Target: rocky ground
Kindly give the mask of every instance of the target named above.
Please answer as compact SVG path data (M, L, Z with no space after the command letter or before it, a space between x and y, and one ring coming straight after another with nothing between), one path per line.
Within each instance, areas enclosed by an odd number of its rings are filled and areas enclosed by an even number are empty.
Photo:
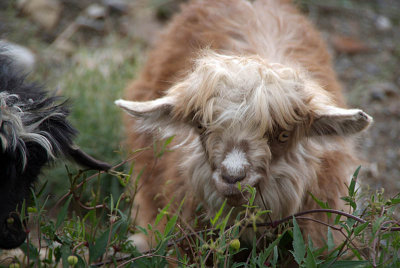
M342 83L350 106L361 108L374 117L374 124L360 140L360 157L365 159L362 177L372 188L385 188L385 193L394 194L400 190L400 114L400 2L396 0L346 0L342 1L332 0L321 1L311 0L297 1L298 3L322 32L328 43L334 58L335 68ZM112 61L117 58L121 61L128 58L142 59L145 51L155 40L159 31L172 14L177 11L180 1L168 0L104 0L100 1L88 0L28 0L16 1L6 0L0 2L0 39L16 43L30 49L35 57L35 65L29 66L42 78L51 83L64 75L66 71L77 58L81 49L105 49L110 44L121 42L132 48L111 53ZM99 60L92 59L86 64L102 64Z
M360 5L360 1L354 1L345 7L338 8L329 5L328 0L325 6L311 6L309 14L317 26L321 29L329 44L334 58L335 68L342 83L350 106L361 108L374 117L374 123L360 142L360 157L364 158L366 162L363 166L364 172L361 177L372 187L377 189L385 188L385 192L391 195L397 193L400 189L400 53L400 1L363 1L364 5Z

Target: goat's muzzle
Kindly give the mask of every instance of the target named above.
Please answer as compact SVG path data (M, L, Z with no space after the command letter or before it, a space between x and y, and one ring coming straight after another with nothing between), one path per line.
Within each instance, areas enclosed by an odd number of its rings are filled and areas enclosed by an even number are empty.
M27 236L22 223L21 222L19 217L15 214L12 214L7 217L1 220L0 225L0 248L3 249L11 249L15 248L19 246L25 241L26 237Z
M222 173L221 176L224 181L229 184L236 184L238 182L243 181L241 180L245 179L246 175L245 173L237 175L232 175L224 173Z

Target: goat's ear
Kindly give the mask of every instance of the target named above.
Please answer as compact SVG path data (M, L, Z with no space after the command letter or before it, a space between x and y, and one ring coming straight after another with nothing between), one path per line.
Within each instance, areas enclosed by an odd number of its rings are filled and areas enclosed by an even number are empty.
M151 118L156 119L156 118L165 116L169 116L175 104L175 101L173 97L165 97L154 100L142 102L128 101L120 99L115 101L116 105L122 108L131 115L138 118L144 118L142 119Z
M328 106L323 109L315 114L312 122L310 131L310 135L339 135L344 136L354 134L359 132L365 129L372 123L373 119L367 114L361 110L357 109L345 109L332 106Z
M95 170L102 170L106 171L110 169L112 167L108 163L98 160L89 155L79 148L80 147L74 146L68 146L67 154L78 164L87 168Z
M120 100L115 101L115 104L122 108L131 115L137 119L136 123L137 130L144 132L156 132L162 136L160 137L166 137L174 135L179 131L190 125L184 120L180 120L176 118L172 115L176 102L174 97L170 96L166 96L155 100L140 102ZM158 130L162 130L161 132Z

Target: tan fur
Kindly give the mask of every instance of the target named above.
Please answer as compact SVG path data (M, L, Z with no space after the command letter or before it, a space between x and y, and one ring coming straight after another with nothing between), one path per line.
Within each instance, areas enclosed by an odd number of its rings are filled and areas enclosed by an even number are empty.
M182 146L156 160L152 151L143 152L136 160L136 170L145 168L136 201L137 224L143 226L153 223L158 212L173 198L175 206L184 198L183 216L189 219L194 216L194 208L201 202L210 216L215 212L227 196L230 205L237 205L234 201L238 196L235 189L220 179L227 168L219 166L234 147L243 152L250 165L238 171L231 167L233 171L247 174L243 182L258 187L264 200L258 194L256 200L257 205L272 210L271 217L277 219L305 210L317 208L308 191L329 204L332 209L350 210L339 197L347 195L347 186L358 161L354 158L353 139L344 133L348 130L338 130L338 135L322 135L330 131L324 120L328 122L339 113L341 120L353 120L355 130L349 130L350 134L362 131L372 120L359 110L337 109L344 106L341 89L332 69L331 60L323 41L310 22L287 1L269 0L251 2L242 0L205 0L192 2L182 7L182 12L174 18L151 52L140 76L127 87L125 99L137 101L148 101L167 96L172 102L173 108L160 126L162 135L177 134L174 145L184 141ZM157 134L157 124L143 119L137 121L126 115L127 142L130 148L135 149L151 146ZM327 229L317 223L300 221L305 237L309 235L316 245L322 245ZM283 143L277 142L277 138L283 131L290 131L290 141ZM140 118L143 111L135 102L131 109L136 118ZM309 217L329 222L326 215L313 215ZM204 127L200 132L195 130L198 123ZM154 103L148 102L144 107L156 107ZM161 110L167 109L170 104L166 101Z

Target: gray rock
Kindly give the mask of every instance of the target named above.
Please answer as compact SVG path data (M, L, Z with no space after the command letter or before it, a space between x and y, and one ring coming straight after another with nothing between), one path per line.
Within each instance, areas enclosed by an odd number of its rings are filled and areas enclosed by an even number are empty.
M101 19L105 18L107 14L107 10L106 7L103 6L98 4L91 4L90 7L89 5L85 11L85 12L88 18L93 19Z
M392 24L390 20L386 17L381 15L379 16L378 16L375 22L376 28L381 31L387 31L391 29L392 28Z
M373 84L369 87L370 89L370 95L373 100L377 100L381 101L387 97L395 97L399 96L400 91L398 87L393 83L387 82L378 82Z
M21 9L22 13L30 17L32 21L39 24L43 28L48 31L51 31L57 24L59 20L62 8L60 2L56 0L23 0L19 2L19 8Z

